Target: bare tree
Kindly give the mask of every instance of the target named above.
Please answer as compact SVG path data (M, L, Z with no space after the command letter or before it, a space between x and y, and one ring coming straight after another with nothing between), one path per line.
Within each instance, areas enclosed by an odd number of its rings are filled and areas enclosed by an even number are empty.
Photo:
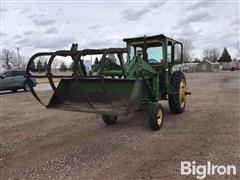
M16 67L17 65L16 53L15 52L8 49L2 49L1 55L0 56L0 60L3 68L10 69L13 67Z
M49 58L45 56L41 56L40 58L39 56L39 59L42 63L43 67L43 71L47 71L48 63Z
M25 69L27 65L27 62L29 58L26 56L19 56L19 65L18 63L19 68Z
M240 61L240 47L239 47L235 50L237 50L236 56Z
M211 52L212 56L211 55L212 59L212 62L217 62L220 56L220 50L216 48L213 48ZM211 61L211 60L210 59L210 61Z
M0 55L0 60L3 68L7 69L16 68L24 68L25 70L27 63L28 57L19 55L16 54L16 52L8 49L2 49L2 51Z
M67 71L68 68L67 67L63 61L62 61L60 65L60 66L59 70L62 71Z
M52 65L54 68L54 70L56 70L60 63L58 59L55 59L52 64Z
M183 45L183 62L190 62L192 59L192 52L193 48L194 48L191 40L187 40L187 39L180 38L179 40Z
M211 62L217 62L218 58L219 60L220 55L220 51L216 48L207 48L203 50L203 59L207 60Z

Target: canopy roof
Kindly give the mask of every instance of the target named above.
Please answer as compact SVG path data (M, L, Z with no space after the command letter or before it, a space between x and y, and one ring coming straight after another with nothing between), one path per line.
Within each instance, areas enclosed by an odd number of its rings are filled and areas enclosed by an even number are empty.
M175 43L180 43L181 45L181 42L177 41L162 34L158 34L160 35L148 36L137 37L131 38L124 38L123 41L128 43L137 42L142 42L140 41L144 42L144 40L150 41L155 40L162 40L160 41L166 40L166 39L171 41Z

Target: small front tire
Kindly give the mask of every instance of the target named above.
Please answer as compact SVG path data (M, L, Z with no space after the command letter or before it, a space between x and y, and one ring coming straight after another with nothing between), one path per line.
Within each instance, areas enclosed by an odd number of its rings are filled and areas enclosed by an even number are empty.
M117 117L119 116L106 115L102 115L102 119L105 123L105 124L109 125L113 125L114 124L117 122Z
M163 108L161 104L156 102L155 102L151 104L149 108L149 124L151 129L154 130L158 130L162 127L164 118Z

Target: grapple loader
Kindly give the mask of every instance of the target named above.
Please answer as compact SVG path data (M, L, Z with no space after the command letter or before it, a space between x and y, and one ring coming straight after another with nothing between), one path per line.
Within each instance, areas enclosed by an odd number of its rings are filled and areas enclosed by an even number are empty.
M30 58L27 66L26 75L31 92L36 99L48 109L57 109L69 111L96 113L101 114L104 122L108 125L115 124L119 115L126 115L137 110L142 106L148 106L149 110L149 117L148 119L151 129L157 130L162 127L164 115L162 105L158 102L161 100L168 100L170 111L176 114L182 113L186 105L186 95L191 93L186 91L186 80L184 74L180 70L173 71L175 64L182 64L182 54L183 48L182 43L162 35L156 35L156 36L128 38L123 40L126 44L126 48L85 49L78 51L77 44L73 44L70 50L61 50L54 52L45 52L37 53ZM44 105L31 84L30 78L47 78L51 87L54 92L48 104ZM67 57L71 57L73 63L71 75L54 75L52 72L52 63L57 56ZM42 56L50 56L46 70L46 74L42 75L34 75L31 70L31 66L36 58ZM88 72L85 67L83 58L84 56L102 55L100 61ZM56 87L52 78L61 79Z

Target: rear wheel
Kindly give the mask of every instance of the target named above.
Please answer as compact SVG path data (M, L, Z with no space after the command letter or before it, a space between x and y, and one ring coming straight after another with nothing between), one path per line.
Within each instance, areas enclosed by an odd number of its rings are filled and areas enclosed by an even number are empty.
M154 130L159 130L162 126L164 118L163 108L162 107L160 103L155 102L151 104L149 108L149 124L151 129Z
M115 124L117 120L117 116L107 115L102 115L102 120L106 123L104 124L111 125Z
M174 95L170 94L169 95L169 107L171 112L175 114L179 114L183 112L185 108L186 102L186 80L183 72L181 71L175 71L172 76L171 79L171 84L174 89Z

